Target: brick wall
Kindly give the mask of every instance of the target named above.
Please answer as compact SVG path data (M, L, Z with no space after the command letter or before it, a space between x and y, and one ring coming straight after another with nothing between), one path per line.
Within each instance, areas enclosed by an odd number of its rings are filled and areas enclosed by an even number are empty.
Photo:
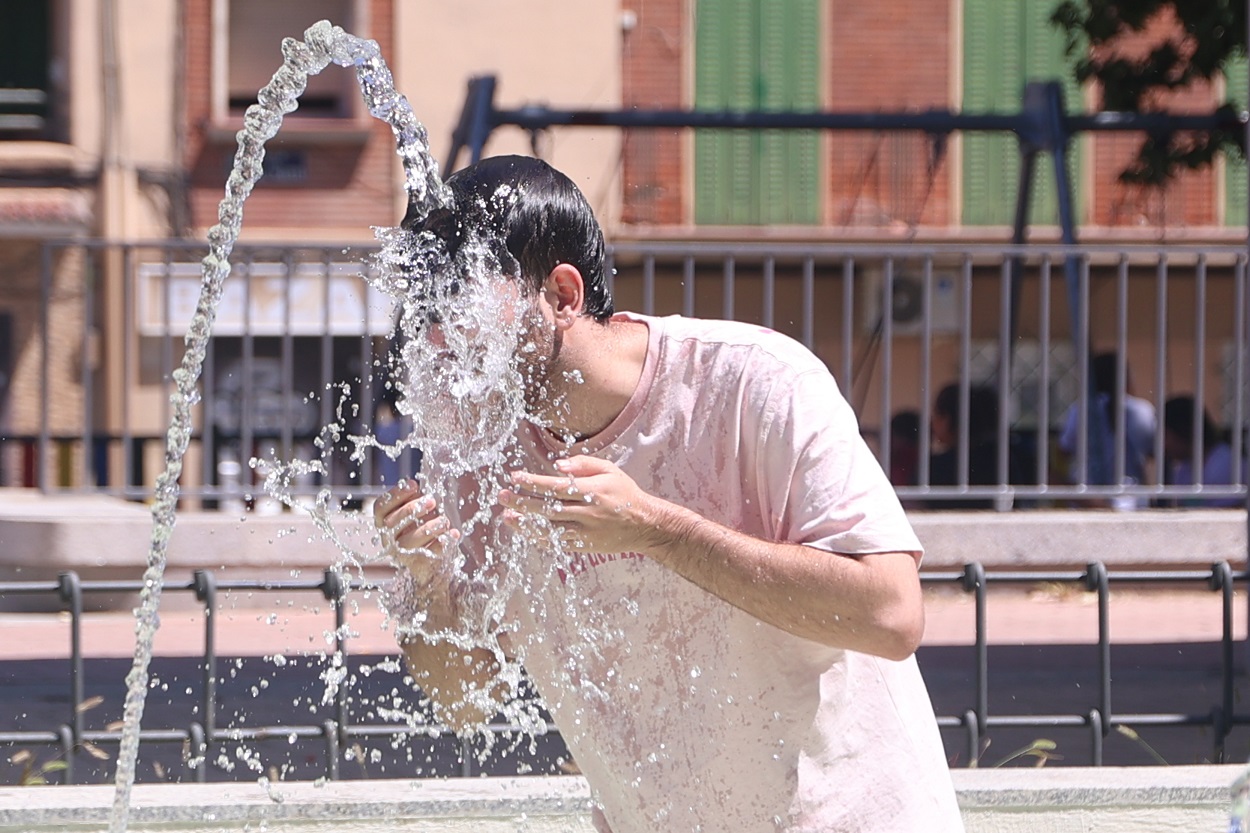
M263 229L355 229L367 236L370 225L390 225L398 221L393 202L399 182L393 136L384 123L367 115L354 126L365 134L363 138L340 136L327 139L299 133L290 116L281 133L266 146L268 150L300 149L305 153L307 178L297 185L262 180L246 204L244 227L252 237L264 236ZM186 0L186 21L188 157L193 225L201 230L214 223L235 148L233 139L210 138L212 82L212 0ZM369 30L352 33L378 41L384 56L393 55L394 43L392 0L370 0ZM274 70L281 64L280 41L274 40ZM324 72L347 72L342 68L331 65Z
M13 345L14 367L6 407L4 431L11 434L38 434L43 423L42 390L43 335L41 329L40 242L35 240L8 240L0 248L0 275L6 288L4 309L13 315ZM84 251L77 248L60 248L52 261L51 307L48 312L50 322L48 363L50 392L47 426L54 433L80 431L83 419L83 394L81 382L83 340L86 336L85 303L87 288L84 273Z
M826 7L827 90L826 101L829 110L849 112L905 111L948 107L951 81L949 38L951 34L950 4L915 0L889 0L875 4L831 2ZM934 155L934 146L923 133L880 134L857 131L830 134L827 176L830 224L854 226L942 225L950 222L951 167L946 154Z
M825 9L826 107L833 111L900 111L950 107L958 98L956 57L951 43L960 36L952 4L927 0L887 0L869 5L828 0ZM954 144L942 154L924 134L847 131L826 133L825 226L878 229L887 234L920 226L938 229L949 226L955 217ZM1181 175L1164 190L1122 184L1117 177L1140 143L1137 135L1093 134L1087 138L1087 224L1106 227L1155 227L1211 226L1218 218L1216 169ZM694 0L623 0L623 9L636 13L638 25L625 37L622 100L626 107L689 107L685 87L693 37L689 26ZM670 225L689 223L686 170L688 145L676 131L627 130L624 151L624 223ZM1178 111L1207 112L1216 106L1213 90L1203 86L1167 101ZM1175 25L1164 17L1142 35L1125 41L1125 50L1147 49Z
M690 106L684 94L686 49L691 40L687 25L687 4L695 0L622 0L622 11L632 11L637 17L637 25L626 36L623 44L622 99L623 107L676 109ZM624 131L622 152L624 189L622 219L625 224L673 225L684 221L683 198L685 163L681 130L635 129Z
M1213 225L1217 218L1217 169L1211 168L1180 174L1165 189L1144 187L1119 181L1118 174L1133 160L1141 143L1139 134L1094 134L1092 142L1095 178L1090 220L1095 225L1150 227ZM1116 42L1113 53L1129 57L1142 57L1174 34L1177 25L1170 9L1164 9L1142 33L1130 33ZM1216 92L1210 85L1200 84L1180 93L1158 97L1151 103L1160 108L1182 113L1209 113L1217 106ZM1093 97L1095 107L1101 106L1101 95L1096 90Z

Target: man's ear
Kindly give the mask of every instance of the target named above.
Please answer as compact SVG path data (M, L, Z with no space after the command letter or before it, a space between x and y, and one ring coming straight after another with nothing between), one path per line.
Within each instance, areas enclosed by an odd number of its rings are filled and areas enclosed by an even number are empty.
M550 272L544 286L550 300L552 308L557 320L572 323L583 311L585 296L584 282L579 270L570 264L560 263Z

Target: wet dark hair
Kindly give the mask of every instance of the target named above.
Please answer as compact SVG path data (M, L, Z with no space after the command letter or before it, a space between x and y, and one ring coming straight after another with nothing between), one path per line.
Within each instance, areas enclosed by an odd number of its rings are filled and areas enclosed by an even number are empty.
M411 207L401 226L411 232L429 231L446 241L452 257L470 234L485 240L505 270L518 270L537 292L552 270L562 262L576 267L582 276L585 290L584 313L602 323L612 316L614 308L605 273L605 244L602 230L583 194L569 178L542 160L523 156L502 156L486 158L451 175L446 182L454 197L454 207L437 210L418 222Z
M974 385L969 388L969 411L968 430L970 443L980 443L994 438L997 431L999 411L997 391L993 387ZM960 386L953 383L943 387L935 397L934 412L950 419L957 431L961 412Z
M1188 444L1193 437L1196 422L1199 418L1199 409L1193 396L1186 395L1171 397L1165 404L1163 421L1165 429L1184 441ZM1201 408L1201 428L1203 446L1207 451L1225 439L1205 408Z

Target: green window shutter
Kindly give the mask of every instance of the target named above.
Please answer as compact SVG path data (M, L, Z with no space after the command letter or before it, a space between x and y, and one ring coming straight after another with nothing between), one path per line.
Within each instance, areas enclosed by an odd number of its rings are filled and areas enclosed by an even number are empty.
M1247 167L1245 159L1234 150L1225 155L1225 195L1224 218L1225 225L1245 227L1250 220L1247 214ZM1244 110L1247 106L1247 60L1243 55L1230 61L1226 67L1226 98L1234 102L1238 108Z
M695 109L704 110L816 110L819 106L819 0L793 0L784 4L763 0L698 0L696 11ZM695 221L701 224L813 223L819 222L819 133L789 131L698 130L695 137Z
M1020 79L1022 75L1017 39L1020 28L1016 3L998 0L964 0L964 77L962 111L971 113L1011 112L1019 109L1021 94ZM1008 134L970 131L962 135L963 157L963 224L978 225L1010 222L1019 164L1016 139Z
M759 109L771 111L812 112L820 108L819 64L819 0L792 0L786 3L770 3L760 0L760 72ZM762 131L758 155L762 196L760 220L767 224L814 224L820 220L819 183L819 133L812 131Z
M696 8L695 110L745 109L750 106L752 77L751 63L747 58L751 51L752 0L701 0ZM728 218L733 210L747 204L752 188L752 170L741 162L750 149L742 143L746 135L738 131L722 130L699 130L695 137L695 219L704 222L717 222L716 218Z
M1019 113L1024 85L1030 81L1060 80L1064 85L1065 103L1069 112L1080 112L1082 100L1063 53L1062 35L1049 22L1052 5L1035 0L964 0L963 111L971 113ZM969 132L963 136L963 221L965 225L1008 225L1013 222L1021 158L1017 139L1010 134ZM1029 222L1056 223L1058 215L1052 162L1048 156L1039 155L1035 168ZM1076 143L1069 146L1069 168L1075 204L1080 205L1075 193L1080 185Z

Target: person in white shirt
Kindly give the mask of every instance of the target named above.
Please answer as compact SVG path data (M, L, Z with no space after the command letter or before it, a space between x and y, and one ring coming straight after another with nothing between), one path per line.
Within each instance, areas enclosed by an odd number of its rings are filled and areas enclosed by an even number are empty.
M531 546L519 560L489 552L491 536L480 524L461 534L467 512L457 500L441 505L412 481L405 482L378 501L374 517L401 569L403 592L423 625L401 637L409 669L447 723L466 727L486 717L476 693L491 689L500 658L451 635L482 609L473 600L483 572L518 571L527 576L490 623L533 680L597 799L596 826L604 831L960 831L962 824L932 707L914 658L925 619L917 570L922 551L889 482L860 436L855 416L824 364L792 338L749 324L615 313L607 291L601 230L574 183L538 159L498 156L449 177L459 216L439 233L487 235L504 245L535 312L525 355L528 413L508 451L510 477L486 516L523 537L537 527L557 529L559 546Z

